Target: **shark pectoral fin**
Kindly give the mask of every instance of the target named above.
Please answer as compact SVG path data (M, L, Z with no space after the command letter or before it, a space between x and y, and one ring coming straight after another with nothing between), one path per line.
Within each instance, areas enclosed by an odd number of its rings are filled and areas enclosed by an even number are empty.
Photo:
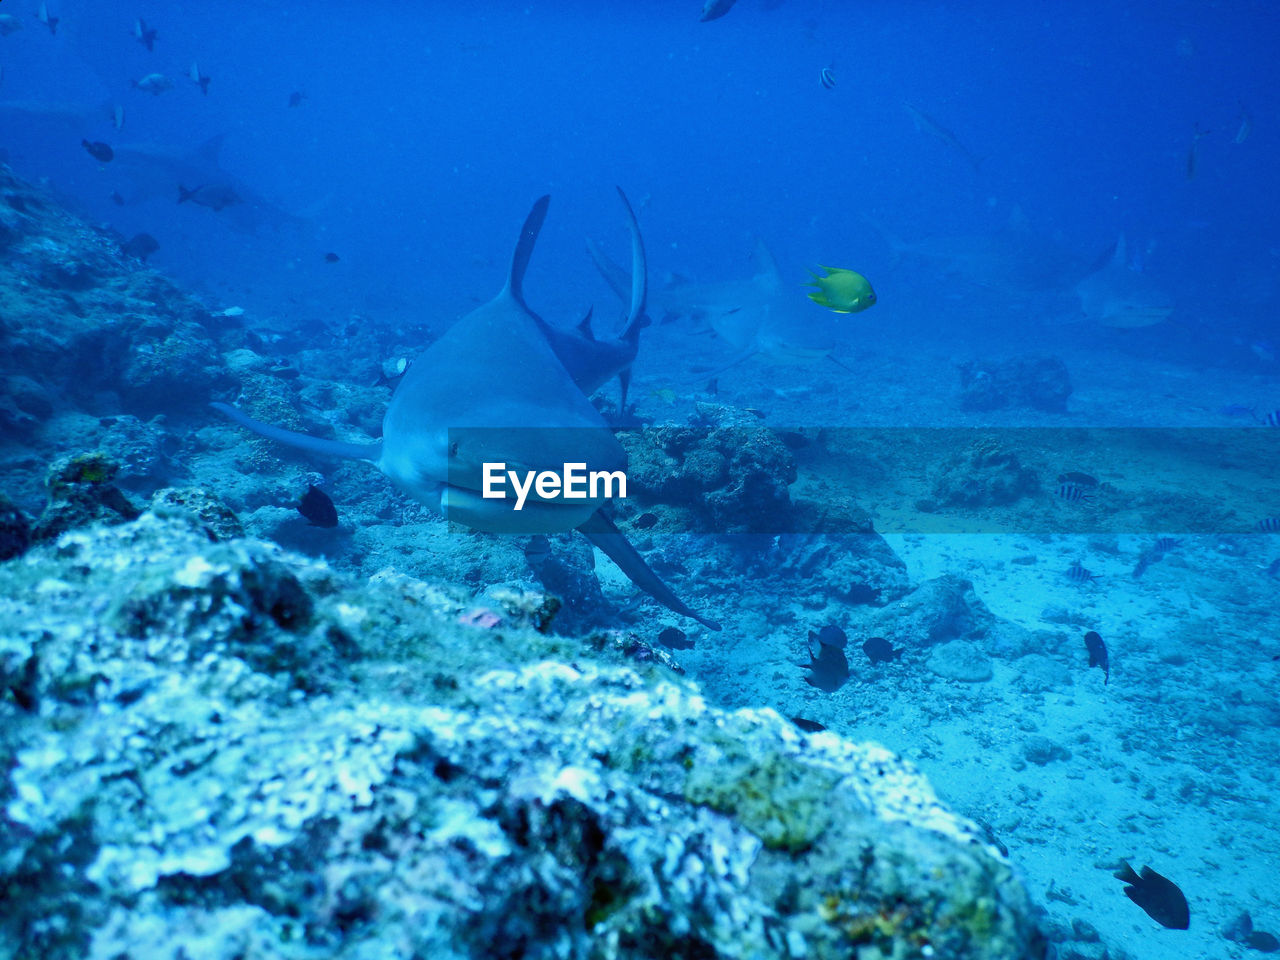
M719 623L700 616L680 600L650 568L639 553L609 519L598 511L576 528L594 545L607 555L635 585L674 612L693 619L714 632L722 628Z
M319 438L287 430L255 420L229 404L214 402L209 405L238 424L269 439L312 453L340 458L365 460L377 464L382 454L382 443L356 444Z

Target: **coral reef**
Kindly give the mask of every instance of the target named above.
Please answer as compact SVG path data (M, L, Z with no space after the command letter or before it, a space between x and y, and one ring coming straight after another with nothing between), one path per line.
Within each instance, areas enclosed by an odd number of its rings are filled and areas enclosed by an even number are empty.
M935 500L945 505L975 507L1009 504L1040 489L1039 481L1034 471L1022 464L1016 453L1002 446L993 438L983 438L974 442L964 451L950 458L941 465L934 479L932 492Z
M845 956L869 949L946 957L1012 958L1030 955L1037 937L1026 897L1004 861L973 825L947 811L912 767L880 747L852 744L831 733L804 736L772 711L714 709L684 679L624 657L614 642L585 646L518 624L521 609L536 621L540 604L509 595L497 618L466 616L466 601L448 590L398 575L349 583L324 566L251 539L210 540L210 525L227 519L198 492L158 495L166 515L74 529L0 567L0 799L1 951L22 956L452 956Z

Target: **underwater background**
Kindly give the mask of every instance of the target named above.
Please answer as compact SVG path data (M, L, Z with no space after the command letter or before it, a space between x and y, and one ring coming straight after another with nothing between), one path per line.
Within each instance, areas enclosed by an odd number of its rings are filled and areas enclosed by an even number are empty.
M1262 2L1056 5L663 0L655 3L289 4L0 0L0 770L0 950L7 956L734 956L1227 958L1280 949L1277 802L1280 364L1280 75L1276 11ZM473 335L456 364L433 367L429 347L503 288L530 204L552 196L522 290L531 311L567 332L586 316L605 343L627 322L630 240L622 189L643 236L649 297L624 409L615 378L591 396L629 455L632 494L612 520L701 626L572 532L494 536L449 525L370 466L275 445L209 409L216 401L288 430L351 444L375 442L401 376L448 378L457 397L483 397L518 341ZM812 285L834 267L875 288L852 312ZM1125 862L1156 877L1121 883Z

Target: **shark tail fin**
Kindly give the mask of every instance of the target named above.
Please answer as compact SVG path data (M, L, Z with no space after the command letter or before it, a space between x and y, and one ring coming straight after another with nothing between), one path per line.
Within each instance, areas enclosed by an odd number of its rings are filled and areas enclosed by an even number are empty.
M597 269L606 283L617 297L624 302L628 301L630 296L629 287L629 279L624 269L607 255L594 240L588 238L587 243L588 252Z
M177 203L181 204L191 199L192 196L199 191L199 187L188 190L184 185L180 184L178 186L178 198Z
M513 256L510 272L506 286L506 291L523 309L528 310L523 295L523 280L541 229L545 219L550 199L549 195L544 195L535 202L522 227Z
M647 262L642 238L636 217L627 197L621 187L615 187L625 211L632 242L632 256L630 286L629 307L626 325L622 334L622 340L634 337L642 327L647 296Z
M311 453L339 458L364 460L377 463L381 456L382 443L366 444L356 444L319 438L287 430L255 420L229 404L214 402L209 405L238 424L264 437Z
M710 630L718 631L722 628L719 623L703 617L684 604L649 567L642 557L612 522L598 511L577 528L587 537L590 542L609 556L632 582L672 611L695 620Z

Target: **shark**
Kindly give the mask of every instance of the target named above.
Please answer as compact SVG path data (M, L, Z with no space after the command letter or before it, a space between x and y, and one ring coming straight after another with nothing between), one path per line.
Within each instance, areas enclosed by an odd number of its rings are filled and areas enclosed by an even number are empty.
M279 229L283 227L305 225L306 220L274 203L241 179L223 168L219 160L226 134L218 134L204 141L191 151L152 143L126 144L114 147L115 160L112 166L131 181L132 188L120 191L126 202L135 203L156 197L177 203L187 196L204 194L234 196L237 202L218 206L216 213L235 229L247 233L255 233L262 228Z
M621 397L620 409L625 415L632 365L637 355L640 331L652 322L645 312L647 284L634 282L634 278L647 276L646 259L642 238L633 208L621 188L616 188L624 209L631 240L632 252L631 272L624 284L614 289L629 307L623 329L616 338L597 339L591 327L591 311L572 332L553 325L534 315L535 322L576 385L589 397L615 376L619 378ZM589 250L597 249L588 240Z
M701 283L678 280L657 293L655 298L665 317L684 317L703 322L734 351L733 358L712 372L712 376L755 356L777 363L802 363L831 357L840 337L829 313L811 302L797 287L789 291L773 254L762 240L758 240L752 258L754 274L747 278ZM592 258L608 286L624 301L629 294L626 271L609 258L597 244L587 244Z
M1083 278L1074 288L1085 319L1113 328L1137 328L1155 325L1168 319L1174 310L1173 299L1146 274L1133 268L1129 263L1124 235L1121 233L1110 256L1095 270Z
M1088 261L1074 256L1051 238L1035 231L1021 208L1015 206L1004 224L992 232L956 235L935 235L912 242L905 241L865 215L862 219L884 238L891 250L894 266L905 263L914 269L921 268L940 279L1018 296L1065 292L1088 271Z
M501 462L506 470L530 472L557 471L579 462L591 471L626 471L627 454L577 381L602 383L616 373L617 356L592 346L599 341L560 342L568 362L554 350L547 325L526 303L523 292L524 277L551 199L543 195L534 204L521 229L504 286L493 299L463 317L424 350L406 372L385 411L381 442L356 444L313 437L257 421L229 404L215 403L213 407L237 423L265 437L319 455L359 459L373 464L401 489L454 521L479 531L533 535L577 530L611 559L636 586L673 611L718 631L720 625L689 608L655 573L603 511L604 497L593 495L573 500L535 490L520 510L509 500L484 497L486 466ZM645 260L633 214L629 216L633 240L632 275L627 330L643 315L646 293Z

